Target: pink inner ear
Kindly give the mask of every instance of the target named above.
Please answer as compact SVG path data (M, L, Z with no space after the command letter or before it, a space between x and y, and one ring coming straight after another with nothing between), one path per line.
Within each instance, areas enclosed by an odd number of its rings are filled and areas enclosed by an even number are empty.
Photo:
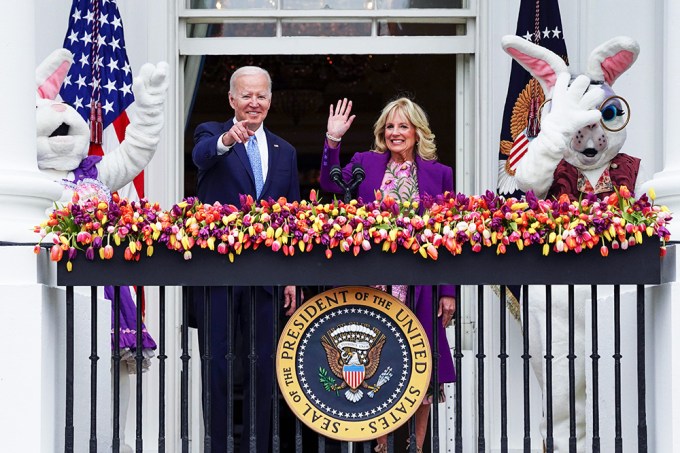
M557 77L552 67L545 61L535 57L531 57L515 49L511 48L507 49L508 53L530 70L536 78L543 81L547 88L551 88L555 85Z
M601 66L606 83L612 85L617 78L631 66L634 60L634 54L629 51L622 50L614 55L603 60Z
M66 61L61 63L57 69L37 88L38 94L42 99L55 99L66 76L70 68L70 63Z

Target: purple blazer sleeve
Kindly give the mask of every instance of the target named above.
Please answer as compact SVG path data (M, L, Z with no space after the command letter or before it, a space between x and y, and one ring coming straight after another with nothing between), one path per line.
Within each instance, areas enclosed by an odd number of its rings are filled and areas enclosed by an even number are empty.
M322 157L320 176L320 186L322 190L333 193L341 193L341 189L330 179L330 170L335 166L340 164L340 158L339 158L341 146L339 143L337 148L333 149L329 147L327 141L324 141L324 147Z
M320 185L321 189L327 192L342 194L342 190L330 177L330 172L333 167L340 165L340 157L341 145L334 149L328 146L328 141L325 139L324 144L320 176ZM349 182L352 177L352 169L355 163L357 163L361 160L359 153L355 153L352 158L349 164L342 168L342 177L345 182Z

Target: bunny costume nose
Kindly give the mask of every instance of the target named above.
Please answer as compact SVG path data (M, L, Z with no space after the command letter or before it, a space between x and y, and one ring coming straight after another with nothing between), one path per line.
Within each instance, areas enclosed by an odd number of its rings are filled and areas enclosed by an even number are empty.
M66 106L63 104L54 104L50 106L54 111L59 112L63 112L66 110Z

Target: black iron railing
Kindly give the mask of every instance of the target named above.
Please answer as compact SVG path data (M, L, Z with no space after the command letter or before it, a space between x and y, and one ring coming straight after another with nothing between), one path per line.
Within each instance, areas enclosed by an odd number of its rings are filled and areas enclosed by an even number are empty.
M144 286L159 286L158 384L152 386L158 393L159 439L145 439L142 412L144 398L141 372L136 377L136 451L157 448L158 452L171 451L178 439L168 439L166 425L166 399L180 397L180 444L183 452L189 451L189 374L191 366L202 366L205 375L210 376L211 354L209 346L203 350L202 360L198 362L189 355L188 306L192 287L203 286L208 296L212 285L229 287L226 304L233 300L233 286L274 285L278 297L284 285L296 285L321 290L332 286L385 284L430 285L447 284L477 286L477 300L466 300L459 289L457 305L475 307L478 325L476 346L477 396L463 395L463 381L470 376L463 367L462 330L456 328L453 355L458 377L455 384L455 452L463 452L462 415L463 399L472 398L478 415L476 450L486 451L489 438L499 436L501 452L508 447L508 394L507 371L508 364L505 285L521 285L524 320L528 317L530 298L527 285L546 285L546 308L547 434L544 445L552 452L552 387L555 379L570 379L570 447L575 451L574 350L574 290L569 290L569 376L552 376L552 310L550 285L591 285L593 300L597 300L597 285L614 285L614 315L616 422L615 439L616 451L623 451L622 434L620 315L620 284L637 284L637 305L638 451L647 452L644 287L675 280L675 250L671 245L665 258L660 258L658 243L649 241L624 251L611 251L606 259L593 249L578 255L573 253L542 255L537 247L498 256L491 250L454 256L442 253L437 261L425 260L404 250L389 255L376 250L356 256L337 253L328 261L320 250L288 257L268 250L246 251L231 264L224 256L205 250L195 250L191 261L185 261L180 253L157 249L154 257L144 257L138 262L125 262L120 251L109 261L75 261L72 273L59 263L56 283L66 287L67 324L65 450L74 452L74 423L87 424L86 418L74 419L74 392L87 389L74 389L73 324L74 286L92 286L92 340L90 358L91 387L90 450L97 451L97 426L113 422L113 451L120 450L120 427L118 371L121 359L118 351L113 350L113 420L98 420L96 407L98 360L96 341L97 285L137 285L140 297ZM286 438L281 428L283 408L275 385L273 393L273 421L270 439L240 438L235 430L234 349L231 341L228 354L228 405L224 408L229 422L227 430L227 451L234 451L238 442L248 442L253 452L258 442L270 442L272 451L302 451L308 435L297 419L294 424L294 433ZM484 337L485 313L485 287L489 285L499 285L500 339L498 361L489 362ZM592 303L592 322L592 449L599 452L601 435L598 400L600 355L598 349L598 304ZM182 305L181 350L168 349L166 338L166 290L167 286L182 286ZM484 406L487 387L484 369L498 365L500 378L500 433L487 433ZM531 418L529 399L530 383L529 325L523 324L523 409L515 408L515 413L523 411L524 451L531 449ZM166 385L168 353L181 359L180 395L169 395ZM250 339L250 376L257 376L258 359L253 348L257 329L267 328L257 325L254 308L250 312ZM335 444L318 434L310 451L349 451L347 443ZM210 394L203 401L205 417L204 451L211 451ZM442 443L438 435L440 422L435 399L431 449L438 452ZM256 399L270 396L257 394L251 378L251 400L242 402L255 414ZM120 294L116 288L113 306L115 323L119 320ZM142 344L141 307L138 303L137 344ZM280 327L280 320L275 315L274 332L274 349ZM227 328L229 337L234 339L233 311ZM137 370L141 370L143 358L141 348L136 353ZM365 442L352 451L371 451L371 443ZM435 390L439 351L434 349ZM399 451L390 435L388 452ZM415 452L415 435L412 427L408 435ZM461 309L455 314L455 325L461 326ZM203 315L209 321L211 313L209 302ZM255 431L256 417L251 415L251 432ZM274 297L275 313L280 310ZM116 324L113 335L120 334Z

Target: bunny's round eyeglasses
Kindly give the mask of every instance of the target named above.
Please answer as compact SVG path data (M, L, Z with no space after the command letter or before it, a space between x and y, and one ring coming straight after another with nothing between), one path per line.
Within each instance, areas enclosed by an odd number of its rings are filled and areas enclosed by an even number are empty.
M626 127L630 120L630 106L626 99L618 95L614 95L607 98L603 101L598 109L601 113L600 123L603 128L611 132L617 132L622 130ZM543 109L546 104L552 101L552 99L546 99L541 105L539 109L539 122L540 122Z

